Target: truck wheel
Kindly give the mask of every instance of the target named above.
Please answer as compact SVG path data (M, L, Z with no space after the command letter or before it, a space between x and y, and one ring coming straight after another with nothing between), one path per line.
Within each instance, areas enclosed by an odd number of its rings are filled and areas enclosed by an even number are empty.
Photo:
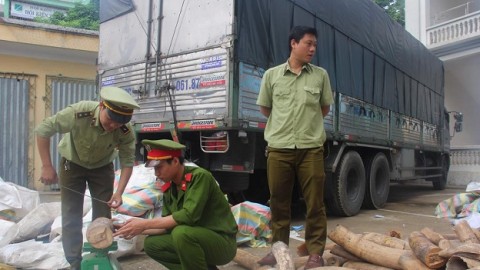
M353 216L357 214L361 208L365 193L365 169L360 155L355 151L348 151L342 158L336 173L333 174L331 188L332 193L327 195L327 203L330 213L339 216Z
M389 193L390 181L390 169L388 161L384 153L379 152L372 158L366 161L366 190L365 197L363 203L363 207L370 209L378 209L384 206L388 198Z
M435 178L432 181L432 183L434 190L444 190L446 187L448 175L449 165L444 156L441 160L442 168L441 170L442 176Z
M268 184L266 169L255 169L254 174L250 174L249 179L249 185L248 189L244 193L247 200L253 202L259 203L264 205L268 205L269 197L270 199L270 194Z

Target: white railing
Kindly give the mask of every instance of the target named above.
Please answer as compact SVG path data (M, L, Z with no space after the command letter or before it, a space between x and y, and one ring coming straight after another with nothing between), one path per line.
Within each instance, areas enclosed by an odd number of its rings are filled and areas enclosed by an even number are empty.
M427 46L432 47L442 45L449 43L466 39L472 37L480 35L480 11L475 12L452 20L427 28Z
M451 147L450 158L451 165L456 166L480 166L480 146L473 146Z
M444 10L433 15L431 25L435 25L470 14L475 12L480 11L480 0L473 0L466 3Z
M473 181L480 181L480 145L476 145L472 146L451 147L450 158L450 168L448 176L448 184L454 186L465 186L469 183Z

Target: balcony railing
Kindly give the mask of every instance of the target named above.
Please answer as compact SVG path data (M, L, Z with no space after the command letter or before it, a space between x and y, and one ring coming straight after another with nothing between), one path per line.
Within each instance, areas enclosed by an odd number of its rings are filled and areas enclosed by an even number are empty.
M465 166L479 166L480 169L480 146L463 146L461 147L451 147L451 151L450 155L451 159L451 165L460 166L464 165Z
M468 2L437 13L432 17L432 19L431 26L439 24L473 13L480 11L480 0L473 0Z
M434 47L457 41L464 40L476 36L480 36L480 11L478 11L449 21L427 28L427 46Z
M472 146L452 147L450 154L450 168L448 178L448 184L456 186L465 186L469 183L473 181L480 181L480 146L476 145Z

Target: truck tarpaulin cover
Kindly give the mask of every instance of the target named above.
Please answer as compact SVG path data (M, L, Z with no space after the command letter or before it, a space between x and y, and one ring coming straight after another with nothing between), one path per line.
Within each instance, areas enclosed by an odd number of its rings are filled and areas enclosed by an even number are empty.
M284 63L289 55L288 33L292 26L303 25L315 27L318 32L318 49L313 63L323 67L329 72L333 89L339 92L384 108L438 125L440 121L444 97L443 86L443 65L441 61L390 17L380 7L370 0L324 0L320 1L306 0L260 0L256 1L237 0L236 7L238 21L237 60L265 68Z
M130 11L134 8L133 4L131 0L101 0L100 3L100 9L99 13L100 23L104 22L119 16Z

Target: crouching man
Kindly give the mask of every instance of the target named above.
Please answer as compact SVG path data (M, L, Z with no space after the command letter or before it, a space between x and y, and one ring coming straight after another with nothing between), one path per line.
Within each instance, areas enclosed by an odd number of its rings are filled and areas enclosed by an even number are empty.
M166 182L161 189L163 193L163 206L161 218L147 219L130 219L113 234L129 239L139 234L145 234L149 235L145 240L144 249L146 254L169 269L182 269L186 270L197 269L216 269L216 265L226 264L232 260L236 254L236 241L237 225L227 201L211 173L200 167L185 166L182 151L186 146L170 140L143 140L142 142L148 150L146 167L154 167L156 177Z

